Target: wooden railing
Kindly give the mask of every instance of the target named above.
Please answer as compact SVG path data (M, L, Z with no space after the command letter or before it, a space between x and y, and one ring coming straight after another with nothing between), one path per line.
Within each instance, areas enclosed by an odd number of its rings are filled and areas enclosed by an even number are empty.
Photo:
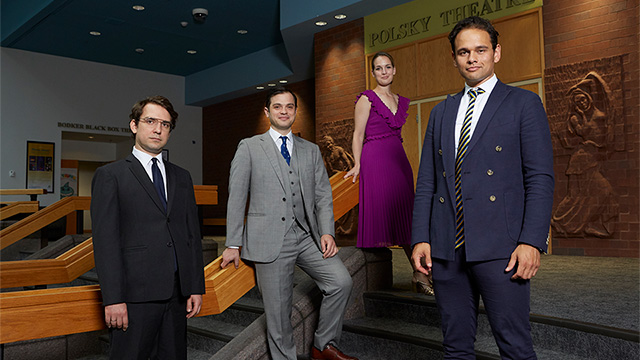
M73 287L0 293L0 344L5 343L98 330L104 328L104 315L99 285ZM89 239L75 248L53 260L34 260L34 262L48 261L49 270L0 263L0 273L3 288L5 281L9 281L12 287L55 282L67 282L93 267L92 247ZM229 266L224 269L220 269L221 256L204 267L206 293L203 297L203 307L199 316L217 314L222 312L255 286L255 276L253 268L240 261L239 267ZM337 220L358 203L358 185L343 179L344 172L334 175L331 180L334 202L334 215ZM213 199L217 202L217 186L214 196L210 188L200 190L196 187L196 201L200 205ZM28 280L29 273L40 280ZM10 277L21 279L11 282ZM12 274L4 278L5 271ZM55 272L57 275L48 275L47 272Z
M17 201L1 208L0 209L0 220L4 220L16 215L20 214L31 213L36 213L39 209L39 201Z
M0 343L5 343L98 330L105 328L102 301L99 285L84 286L0 293ZM220 269L221 257L205 266L205 286L206 292L203 298L203 306L199 316L218 314L222 312L248 291L255 286L255 279L254 270L241 261L238 269L231 265L224 269Z
M0 262L0 288L10 288L27 286L57 284L70 282L95 267L93 254L92 237L82 243L54 259L27 260L15 261L6 261Z
M74 197L65 198L39 211L4 229L0 230L0 249L3 249L29 235L41 229L59 219L79 210L89 210L91 197Z
M0 196L11 195L29 195L31 201L35 201L37 200L37 196L40 195L47 194L47 190L45 189L0 189Z

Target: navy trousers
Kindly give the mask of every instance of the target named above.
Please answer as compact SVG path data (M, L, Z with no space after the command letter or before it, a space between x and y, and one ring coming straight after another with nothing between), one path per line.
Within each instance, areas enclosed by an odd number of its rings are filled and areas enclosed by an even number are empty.
M433 276L435 296L442 320L443 344L446 359L476 359L474 345L476 335L479 300L481 296L491 326L492 332L503 359L526 360L537 359L533 347L530 331L529 315L530 309L530 281L509 279L517 270L515 269L508 273L504 271L510 259L502 259L479 262L466 262L464 245L456 250L455 262L433 259Z

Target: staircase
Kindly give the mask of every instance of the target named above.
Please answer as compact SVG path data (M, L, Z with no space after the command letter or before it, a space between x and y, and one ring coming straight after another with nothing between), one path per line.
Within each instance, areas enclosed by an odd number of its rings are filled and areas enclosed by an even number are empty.
M368 292L363 295L366 317L345 321L341 347L360 359L375 360L410 359L442 359L442 334L440 330L440 319L434 298L404 291L391 291ZM533 314L531 318L532 334L538 359L543 360L593 360L630 359L638 357L638 344L637 333L603 326ZM478 320L478 329L476 341L477 359L501 359L491 331L486 314L482 308Z

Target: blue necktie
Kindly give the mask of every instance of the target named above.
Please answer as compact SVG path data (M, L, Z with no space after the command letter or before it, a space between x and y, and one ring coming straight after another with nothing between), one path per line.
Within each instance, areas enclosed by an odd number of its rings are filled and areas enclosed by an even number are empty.
M459 248L465 241L464 228L464 224L463 203L461 185L461 168L467 151L470 138L470 127L477 95L484 93L484 90L480 89L470 89L468 93L470 97L470 99L460 133L458 148L456 156L455 169L455 182L456 204L456 230L455 249Z
M286 145L287 136L282 136L280 137L282 140L282 144L280 148L281 153L288 165L290 165L290 161L291 157Z
M160 170L157 164L158 158L152 158L152 169L153 183L156 190L160 198L166 212L167 208L167 204L164 186L163 178Z

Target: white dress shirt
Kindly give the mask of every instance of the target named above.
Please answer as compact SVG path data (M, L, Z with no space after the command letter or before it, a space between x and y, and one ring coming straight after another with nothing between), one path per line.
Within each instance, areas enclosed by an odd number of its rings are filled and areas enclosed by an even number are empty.
M152 182L153 182L152 166L153 164L152 158L156 158L158 159L157 163L163 178L165 197L168 201L167 193L167 189L166 172L162 157L162 152L154 157L146 153L139 150L134 146L132 152L132 153L138 160L142 165L147 173Z
M472 89L481 89L485 92L477 95L470 126L470 130L469 137L472 138L476 126L479 118L486 104L488 99L498 80L495 74L494 75L478 87ZM455 135L455 153L456 155L460 137L460 133L464 120L467 108L470 101L469 90L473 88L466 84L465 85L464 93L460 103L456 119L454 137Z
M279 150L282 144L282 139L279 137L284 136L272 128L270 126L269 131L269 133L272 138L274 141ZM286 145L290 155L292 156L293 152L293 150L292 131L289 131L287 135L283 135L287 137Z

